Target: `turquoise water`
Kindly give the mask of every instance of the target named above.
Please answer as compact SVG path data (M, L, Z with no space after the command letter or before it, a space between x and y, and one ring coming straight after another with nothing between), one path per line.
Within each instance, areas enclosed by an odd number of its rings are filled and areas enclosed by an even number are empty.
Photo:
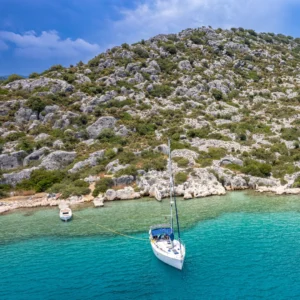
M213 197L179 202L180 217L182 221L182 237L186 245L187 251L184 269L179 271L162 263L155 258L147 241L133 240L105 232L96 224L103 224L122 232L141 238L147 238L148 225L164 221L164 215L168 215L168 201L161 203L147 199L109 203L102 209L97 209L87 206L74 207L74 220L69 223L59 221L57 208L32 209L22 210L0 216L0 299L166 299L300 299L300 200L298 196L279 197L240 192L234 192L222 197Z

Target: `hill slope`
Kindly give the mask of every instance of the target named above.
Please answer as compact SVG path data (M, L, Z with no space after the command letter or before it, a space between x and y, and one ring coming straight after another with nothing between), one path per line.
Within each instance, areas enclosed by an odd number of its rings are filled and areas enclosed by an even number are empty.
M225 193L225 189L242 189L252 187L269 186L283 189L300 186L300 152L299 147L300 129L299 96L300 78L300 39L269 33L258 33L240 28L227 30L202 27L197 29L187 29L178 34L162 35L131 45L123 44L97 56L86 64L80 63L65 69L57 64L41 74L33 73L25 80L12 75L0 85L1 148L0 163L2 174L0 193L4 194L11 189L62 192L64 197L89 193L88 183L97 181L94 196L112 187L116 190L127 185L134 186L118 192L110 189L106 194L106 199L137 197L150 194L160 198L168 195L166 175L166 141L169 136L172 140L178 194L188 197Z

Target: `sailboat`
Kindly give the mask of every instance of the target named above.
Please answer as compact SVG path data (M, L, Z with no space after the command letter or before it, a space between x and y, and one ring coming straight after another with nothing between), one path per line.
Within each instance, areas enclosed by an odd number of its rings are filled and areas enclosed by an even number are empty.
M158 259L167 264L178 269L182 270L184 262L185 256L185 247L180 238L180 231L178 214L176 202L176 197L174 191L174 183L172 171L171 153L170 140L168 140L169 152L169 157L168 164L170 180L170 224L159 224L151 226L149 232L149 236L150 242L153 252ZM175 207L176 223L178 239L175 239L174 230L173 210Z

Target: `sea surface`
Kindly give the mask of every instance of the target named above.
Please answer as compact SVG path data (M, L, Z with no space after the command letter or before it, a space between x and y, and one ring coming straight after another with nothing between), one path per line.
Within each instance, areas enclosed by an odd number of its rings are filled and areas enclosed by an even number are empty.
M169 211L168 199L160 203L152 199L106 202L104 208L96 209L88 205L73 207L74 219L67 223L60 221L57 208L45 208L20 210L0 216L0 299L177 299L300 299L300 196L274 196L258 194L251 192L233 192L223 196L217 196L178 202L182 233L182 237L187 249L185 265L181 272L157 260L151 250L148 240L148 227L152 224L165 222ZM115 231L135 237L133 239L111 232ZM113 230L108 232L103 226Z

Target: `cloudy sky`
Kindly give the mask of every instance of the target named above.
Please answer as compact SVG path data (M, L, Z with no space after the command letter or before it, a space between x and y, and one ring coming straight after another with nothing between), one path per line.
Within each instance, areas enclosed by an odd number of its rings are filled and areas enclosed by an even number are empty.
M0 19L0 75L7 75L13 73L27 75L35 71L40 72L55 64L60 64L68 66L81 60L85 62L106 49L125 42L132 43L145 39L160 33L175 33L184 29L210 25L215 28L243 27L261 32L271 32L287 34L296 37L300 37L300 0L50 0L1 0Z

